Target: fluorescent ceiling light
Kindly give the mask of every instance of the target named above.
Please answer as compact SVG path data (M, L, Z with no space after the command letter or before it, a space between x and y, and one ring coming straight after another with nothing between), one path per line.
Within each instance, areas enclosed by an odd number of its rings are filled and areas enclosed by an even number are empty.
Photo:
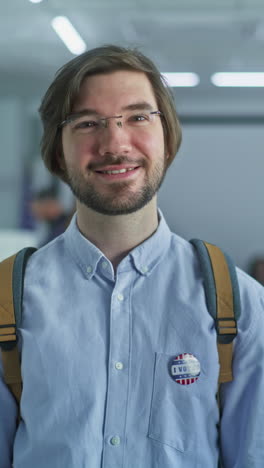
M32 3L38 3L42 2L42 0L28 0Z
M216 73L211 76L211 80L214 85L220 87L264 87L264 73L245 72L241 73L237 72L222 72L220 73Z
M200 80L199 76L195 73L179 73L169 72L165 72L161 74L165 79L170 87L194 87L198 85L200 81Z
M67 17L59 16L53 19L51 24L55 31L64 43L71 53L78 55L82 53L86 50L86 45L82 38L73 26Z

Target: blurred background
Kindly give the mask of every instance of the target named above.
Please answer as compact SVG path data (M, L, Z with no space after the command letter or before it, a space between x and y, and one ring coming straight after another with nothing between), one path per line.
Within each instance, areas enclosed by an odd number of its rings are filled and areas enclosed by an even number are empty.
M109 43L125 46L135 46L154 60L163 73L177 73L167 76L169 81L174 78L173 90L177 109L183 129L183 143L178 155L168 173L160 193L159 204L172 230L187 239L198 237L217 244L231 255L239 267L263 279L264 239L264 219L263 212L264 190L263 178L264 172L264 4L263 0L150 0L34 0L10 0L0 2L0 162L0 259L26 245L41 245L63 230L74 207L74 202L68 189L52 179L42 166L39 151L39 143L42 132L37 110L42 97L58 68L84 50ZM80 36L76 44L70 39L72 26ZM230 73L223 76L215 73Z

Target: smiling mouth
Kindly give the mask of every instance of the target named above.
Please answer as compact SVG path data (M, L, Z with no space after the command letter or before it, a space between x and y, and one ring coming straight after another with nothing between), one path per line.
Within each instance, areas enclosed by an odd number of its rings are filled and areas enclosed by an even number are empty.
M126 168L125 170L125 168L118 170L110 170L100 171L96 171L96 172L104 174L120 174L135 170L138 167L132 167L130 168Z
M135 174L137 174L140 170L141 166L125 167L114 168L114 166L110 167L108 166L101 170L94 170L94 173L97 178L102 181L106 183L116 182L120 181L131 180L131 181L135 179Z

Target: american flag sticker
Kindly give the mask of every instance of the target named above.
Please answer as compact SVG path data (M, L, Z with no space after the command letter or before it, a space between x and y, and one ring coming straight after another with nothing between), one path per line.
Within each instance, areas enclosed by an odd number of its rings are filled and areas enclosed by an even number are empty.
M200 367L200 363L197 358L193 355L188 353L184 353L172 358L169 365L169 371L171 376L173 380L179 384L184 385L188 385L194 383L198 378L200 374L201 369Z

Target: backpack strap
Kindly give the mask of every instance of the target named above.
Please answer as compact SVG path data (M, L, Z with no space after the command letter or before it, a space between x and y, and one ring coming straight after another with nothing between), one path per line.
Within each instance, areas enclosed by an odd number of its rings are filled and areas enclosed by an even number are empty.
M36 249L34 248L24 248L16 254L6 259L0 263L0 345L2 357L4 376L5 382L9 388L19 406L22 389L22 382L20 366L20 356L17 344L17 329L21 324L22 301L23 295L23 283L26 264L30 256Z
M232 363L233 341L237 334L237 321L241 313L241 309L239 287L235 267L230 258L216 246L194 238L191 242L196 249L204 278L204 285L207 305L209 312L215 321L217 336L217 342L220 364L219 383L229 382L233 380L232 367Z

